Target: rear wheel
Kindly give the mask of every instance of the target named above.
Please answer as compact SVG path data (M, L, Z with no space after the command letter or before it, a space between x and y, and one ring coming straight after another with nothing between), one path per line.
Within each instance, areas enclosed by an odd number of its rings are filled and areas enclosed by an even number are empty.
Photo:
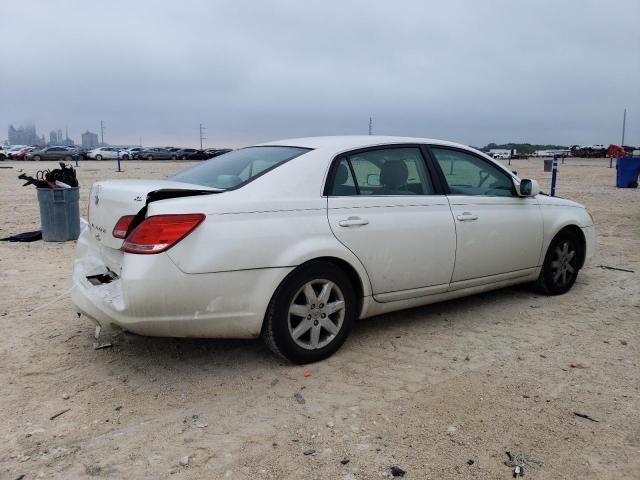
M570 290L576 281L579 269L579 261L582 247L575 233L568 230L563 230L553 239L546 254L542 270L538 279L533 286L540 292L547 295L556 295L563 294Z
M304 364L322 360L332 355L345 341L356 315L357 302L354 290L348 277L343 270L328 262L317 262L302 267L288 276L278 288L269 306L263 327L262 338L273 352L295 363Z

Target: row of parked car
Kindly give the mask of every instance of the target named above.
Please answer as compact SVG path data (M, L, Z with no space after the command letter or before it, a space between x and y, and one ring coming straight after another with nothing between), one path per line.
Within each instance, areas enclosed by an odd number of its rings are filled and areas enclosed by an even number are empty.
M105 146L89 150L74 146L51 146L40 148L32 146L16 145L12 146L0 146L0 160L10 159L15 160L26 160L39 161L52 160L57 161L61 160L70 161L77 159L107 160L119 158L123 160L137 159L146 160L206 160L231 151L231 149L208 149L202 150L191 148L160 147L146 148L138 147L124 148Z
M97 160L110 159L115 159L119 157L124 160L132 159L153 160L207 160L231 151L231 149L208 149L202 150L191 148L185 148L167 147L163 148L157 147L148 148L134 147L126 149L122 149L114 147L100 147L88 152L85 156L88 158Z

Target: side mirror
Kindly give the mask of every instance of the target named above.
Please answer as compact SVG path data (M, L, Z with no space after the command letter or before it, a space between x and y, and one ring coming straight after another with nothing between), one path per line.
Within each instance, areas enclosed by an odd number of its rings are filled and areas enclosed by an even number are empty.
M526 179L522 179L519 186L519 192L520 196L525 197L533 197L540 193L540 189L539 185L536 180Z

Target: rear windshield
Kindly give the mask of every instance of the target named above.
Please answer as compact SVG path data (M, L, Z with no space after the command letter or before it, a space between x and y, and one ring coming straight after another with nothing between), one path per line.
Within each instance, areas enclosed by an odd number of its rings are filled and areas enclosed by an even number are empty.
M232 151L214 158L205 162L181 171L167 179L171 180L222 189L230 189L237 188L283 163L309 151L307 148L279 146L262 146L260 147L250 147Z

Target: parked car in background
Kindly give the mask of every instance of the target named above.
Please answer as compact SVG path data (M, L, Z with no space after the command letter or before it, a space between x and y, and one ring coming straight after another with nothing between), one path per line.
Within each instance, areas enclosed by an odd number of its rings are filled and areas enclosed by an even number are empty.
M73 152L68 147L62 146L52 146L40 149L36 149L26 154L25 159L28 160L39 161L41 160L46 161L53 160L58 161L62 160L68 162L72 160L73 156Z
M98 182L91 188L89 227L80 234L74 266L72 300L78 310L104 326L114 324L137 334L181 337L262 338L273 352L299 364L326 359L342 345L357 319L524 283L532 283L538 292L548 295L566 294L575 283L580 269L593 255L596 239L592 218L583 206L570 200L541 194L536 180L521 179L499 162L472 148L451 142L417 138L363 136L291 139L236 150L191 167L163 180L115 180Z
M138 155L139 158L145 160L155 160L178 159L176 152L167 150L166 148L153 147L155 148L145 148L140 151Z
M205 150L210 153L212 158L219 156L232 151L232 149L207 149L209 150Z
M140 147L132 147L125 150L121 151L121 158L124 160L137 159L140 152L144 148Z
M86 158L90 159L94 159L99 161L105 159L117 159L119 153L121 149L114 147L99 147L86 153Z
M19 151L15 152L13 152L10 158L14 160L24 160L27 154L32 151L35 150L35 147L25 146L27 147L22 147Z
M0 145L0 161L4 160L8 158L7 154L9 149L10 149L10 146L6 145Z
M81 159L86 159L90 149L85 148L78 146L74 148L77 154L78 154Z
M193 148L183 148L179 150L176 153L178 159L187 159L193 154L197 152L198 152L198 150Z
M5 154L8 159L13 159L14 155L18 153L25 148L26 148L26 145L13 145L6 150L6 154Z
M190 160L207 160L213 158L214 155L209 151L205 150L196 150L195 152L190 155L187 159Z

